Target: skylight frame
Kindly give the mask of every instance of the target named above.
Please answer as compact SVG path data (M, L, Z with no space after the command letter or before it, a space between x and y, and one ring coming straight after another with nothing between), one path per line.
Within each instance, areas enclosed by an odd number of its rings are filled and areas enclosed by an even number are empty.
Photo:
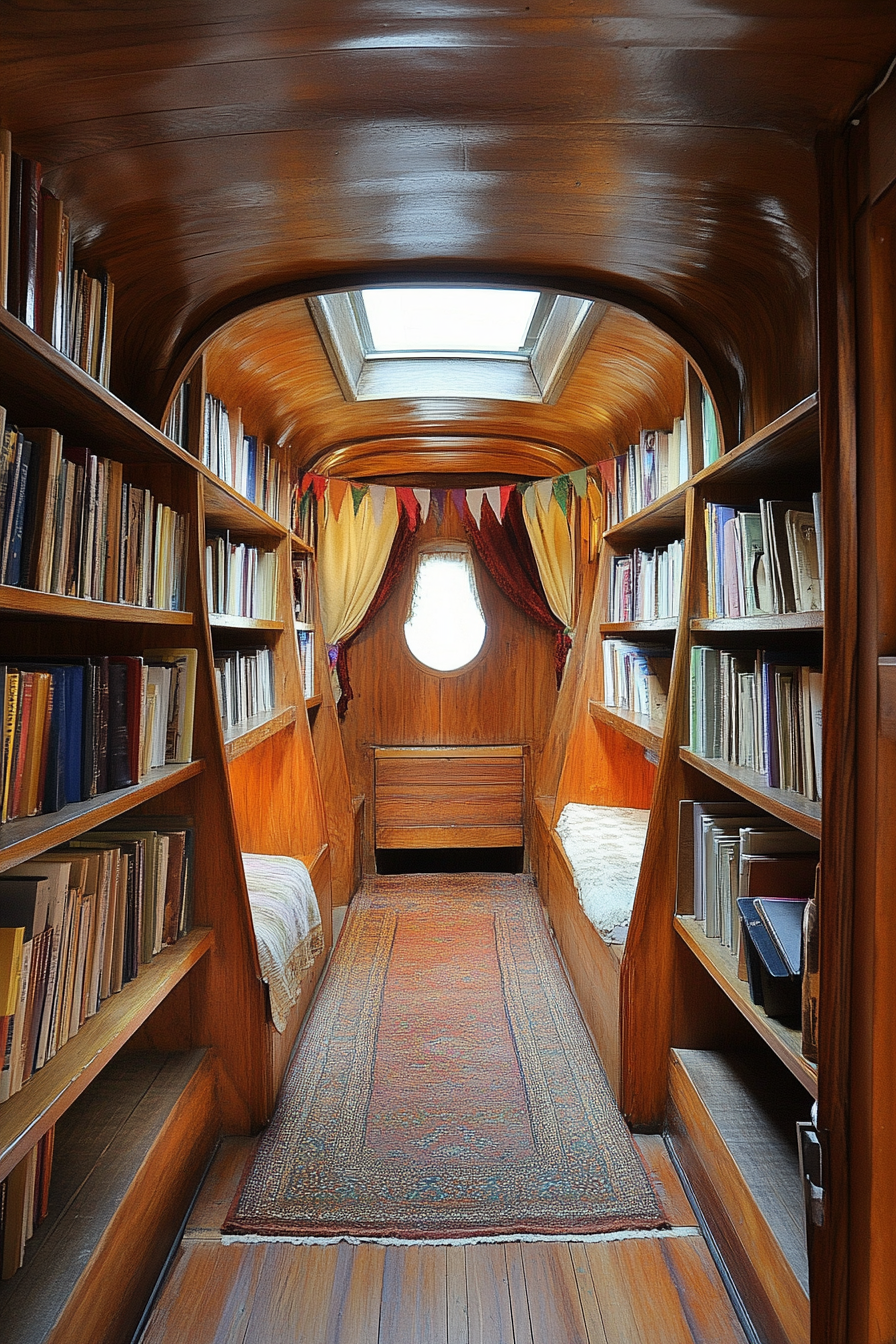
M440 351L375 351L360 289L335 291L307 297L306 304L346 402L406 398L444 398L504 400L542 404L555 404L609 305L604 302L541 287L522 350L517 353L454 350ZM449 288L443 282L430 285L401 285L394 288ZM363 288L389 288L369 285ZM458 288L477 288L468 284Z

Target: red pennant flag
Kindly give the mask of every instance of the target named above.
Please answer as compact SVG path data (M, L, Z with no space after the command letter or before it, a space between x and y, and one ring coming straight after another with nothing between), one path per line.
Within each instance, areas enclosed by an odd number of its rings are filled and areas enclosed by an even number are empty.
M312 473L310 475L311 483L316 499L320 502L326 492L328 482L326 477Z
M514 485L500 485L500 519L502 522L508 504L509 498L517 487Z
M419 517L419 506L412 487L396 487L396 493L399 505L405 511L410 529L416 530Z

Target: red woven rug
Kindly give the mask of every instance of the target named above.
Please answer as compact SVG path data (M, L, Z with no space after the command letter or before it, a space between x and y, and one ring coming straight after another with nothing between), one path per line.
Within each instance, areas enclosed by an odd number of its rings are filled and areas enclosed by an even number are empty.
M647 1173L623 1122L557 960L531 879L517 876L468 874L375 878L356 897L317 1001L300 1041L276 1110L223 1230L229 1238L463 1240L585 1236L665 1226Z

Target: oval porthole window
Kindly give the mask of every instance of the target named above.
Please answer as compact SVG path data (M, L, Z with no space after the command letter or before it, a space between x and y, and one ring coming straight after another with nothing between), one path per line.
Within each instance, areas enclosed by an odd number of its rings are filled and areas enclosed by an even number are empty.
M409 616L403 628L409 650L419 662L435 671L446 672L456 671L471 662L481 650L486 636L486 623L479 599L470 551L464 546L451 547L447 545L419 553Z

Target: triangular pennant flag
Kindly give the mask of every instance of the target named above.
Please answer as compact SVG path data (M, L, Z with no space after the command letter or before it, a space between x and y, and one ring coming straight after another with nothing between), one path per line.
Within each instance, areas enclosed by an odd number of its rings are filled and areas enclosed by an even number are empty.
M598 470L606 486L611 490L615 490L616 478L616 458L602 459L597 464Z
M374 521L377 526L381 525L387 490L391 487L379 485L370 485L369 490Z
M555 478L553 485L553 494L562 512L566 515L568 507L570 492L570 483L568 475Z
M443 520L447 494L446 489L433 489L431 492L431 505L436 518L437 524L440 528Z
M418 506L413 489L409 487L396 487L396 494L399 507L403 509L407 517L409 526L412 531L416 530L419 514Z
M312 473L306 472L302 478L300 488L300 494L304 496L311 488L312 484Z
M351 490L354 515L357 516L359 509L364 498L369 492L369 488L367 484L360 484L351 482Z
M500 520L503 514L502 503L502 495L500 487L495 486L488 488L484 491L485 498L488 502L492 512L496 520Z
M428 518L430 503L431 490L424 488L414 488L413 493L419 505L421 522L425 524Z
M513 494L516 487L512 485L502 485L500 488L500 512L499 517L502 522L511 495Z
M534 520L536 516L536 490L534 484L525 490L523 497L526 511L530 520Z
M313 473L310 474L312 488L316 498L319 502L323 498L326 492L328 481L326 477Z
M587 494L587 468L583 468L575 472L570 473L568 478L574 490L577 497L581 499L585 498Z
M544 510L548 509L553 492L554 486L554 478L547 478L534 482L534 488L540 502Z
M334 520L338 520L343 503L348 492L348 481L335 477L331 477L329 483L328 497L330 509Z
M482 489L470 489L465 492L467 506L476 523L478 529L481 524L481 517L483 502L486 492Z
M466 492L463 489L450 491L451 498L459 518L462 520L464 516L465 505L466 501Z
M602 496L596 482L593 478L589 478L588 483L588 499L592 518L596 520L600 518L602 511Z

